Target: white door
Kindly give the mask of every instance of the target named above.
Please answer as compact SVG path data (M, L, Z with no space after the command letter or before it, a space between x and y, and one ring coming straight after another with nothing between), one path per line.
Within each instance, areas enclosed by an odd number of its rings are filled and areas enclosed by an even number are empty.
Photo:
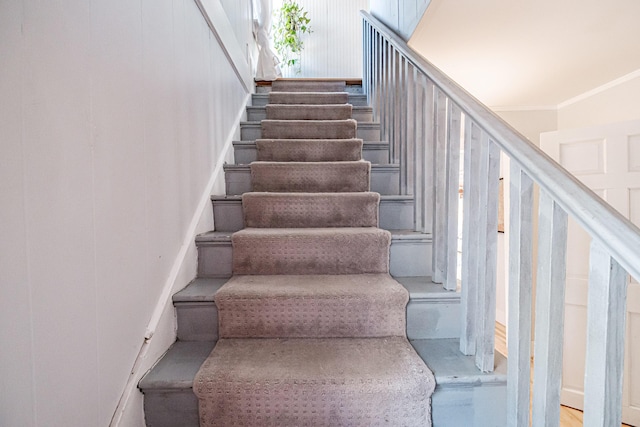
M541 148L631 221L640 226L640 120L596 127L565 130L541 134ZM561 404L583 410L583 396L586 338L588 266L590 238L582 228L570 219L569 223L565 317L565 329ZM636 279L631 279L628 289L623 407L623 422L635 426L640 426L640 285Z

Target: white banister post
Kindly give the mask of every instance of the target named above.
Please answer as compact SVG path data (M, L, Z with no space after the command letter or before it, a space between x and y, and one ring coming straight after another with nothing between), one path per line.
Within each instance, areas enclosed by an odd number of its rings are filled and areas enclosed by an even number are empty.
M508 349L507 410L507 426L522 427L529 425L530 397L532 297L532 247L533 225L532 219L533 203L533 182L521 169L515 160L511 160L510 184L509 267L509 292L507 340Z
M480 271L484 273L484 277L480 277L478 281L478 319L476 323L477 330L476 341L476 365L482 372L490 372L494 370L495 352L496 287L497 273L497 253L499 186L500 158L500 150L498 146L493 140L489 139L485 144L486 156L480 160L487 164L480 169L486 168L486 176L480 175L484 189L482 195L486 208L481 203L481 209L486 211L484 223L480 224L481 241L484 245L484 250L480 252Z
M457 288L458 230L458 210L460 194L459 195L460 167L460 148L461 126L462 116L460 108L452 102L449 102L449 119L447 143L446 198L446 213L445 252L446 273L444 284L444 288L454 292Z
M415 67L411 63L407 63L407 81L406 85L407 89L406 116L406 136L405 149L402 161L405 166L404 168L405 174L401 189L404 188L404 194L408 194L415 195L415 180L414 176L416 165L419 160L416 155L416 138L418 111L419 106L417 101L419 90L416 80L417 72Z
M463 230L462 241L461 313L460 351L466 355L473 355L476 351L476 330L477 294L477 281L479 276L478 265L479 261L478 246L480 224L479 219L479 194L477 189L479 181L480 155L480 147L482 135L482 131L473 120L465 120L464 147L464 174L463 197Z
M425 77L425 100L423 106L424 117L423 122L424 126L422 135L423 141L423 151L422 155L423 167L422 171L423 191L423 195L422 203L420 208L422 212L422 229L418 231L425 233L430 233L433 237L433 217L434 213L433 209L434 191L434 184L432 171L435 166L433 137L435 130L435 106L436 88L432 81Z
M566 264L567 240L567 215L544 190L540 194L537 273L534 359L534 380L532 422L534 427L553 427L559 425L563 343Z
M585 372L584 425L591 427L604 427L621 425L625 337L626 304L628 276L625 270L602 248L601 244L594 239L591 244L588 296L586 362Z
M433 173L435 186L434 197L432 201L434 213L433 218L433 240L432 255L433 275L432 280L436 283L443 283L446 276L446 199L446 181L447 158L446 153L447 123L447 96L439 89L437 89L435 100L435 118L434 141L435 145L434 150L434 158Z

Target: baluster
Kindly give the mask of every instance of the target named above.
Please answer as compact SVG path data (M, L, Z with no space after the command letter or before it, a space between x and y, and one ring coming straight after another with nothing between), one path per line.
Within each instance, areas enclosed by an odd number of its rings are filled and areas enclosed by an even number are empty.
M399 71L397 87L398 99L397 115L396 120L398 143L399 147L398 158L398 162L400 165L399 184L400 194L406 194L406 145L407 107L407 81L406 58L399 53Z
M463 214L462 256L461 299L461 318L460 351L466 355L473 355L476 351L476 324L477 302L477 283L479 276L479 258L480 254L478 250L480 229L479 202L480 158L482 131L476 123L469 119L465 122L464 155Z
M415 147L416 143L417 119L418 115L417 112L418 106L417 99L419 95L419 88L416 81L417 73L415 66L408 62L407 73L407 86L406 123L406 147L402 161L404 165L405 177L402 183L401 191L405 194L415 195L415 181L414 176L417 160Z
M415 206L416 230L425 233L432 233L433 199L433 175L431 172L433 169L433 145L432 137L434 130L434 104L435 88L433 84L422 72L420 76L423 93L421 105L421 121L420 134L417 143L419 152L417 158L420 166L416 171L416 178L419 190L416 194Z
M460 154L461 118L461 109L455 104L449 101L449 110L448 114L449 118L447 145L446 198L446 217L445 252L446 273L444 285L445 289L453 291L457 290L457 267L458 245L458 206L459 198Z
M532 226L533 182L521 169L519 165L512 158L511 162L510 185L509 266L508 343L507 419L507 425L520 427L529 425L530 393L530 374L532 303Z
M546 192L540 191L538 252L537 269L536 304L534 362L533 426L548 427L559 426L559 420L564 320L567 237L567 215L551 198Z
M587 344L585 376L584 425L592 427L620 426L622 421L621 417L623 381L626 304L628 276L625 270L602 248L601 244L594 239L591 244L587 318Z
M447 119L447 96L438 88L435 100L435 114L436 112L434 137L435 143L435 160L433 169L435 188L433 203L434 214L433 217L433 244L432 255L433 275L432 280L436 283L443 283L446 276L446 199L446 167L447 159L446 155Z
M480 232L480 240L483 244L483 249L480 253L480 270L483 275L479 277L477 294L478 298L478 318L476 324L477 329L476 358L476 365L482 372L489 372L494 370L496 300L498 215L500 150L497 144L492 140L483 138L485 155L481 158L482 163L487 165L480 168L487 171L486 175L480 175L482 190L481 197L483 202L480 209L484 211Z

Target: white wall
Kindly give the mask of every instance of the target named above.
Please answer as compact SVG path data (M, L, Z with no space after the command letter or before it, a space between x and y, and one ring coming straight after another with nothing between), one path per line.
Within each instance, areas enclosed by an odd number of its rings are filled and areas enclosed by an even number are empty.
M410 38L428 6L432 0L371 0L371 13L400 35L406 40Z
M0 381L0 426L108 426L121 397L122 426L143 426L141 396L135 388L138 379L175 338L171 295L195 276L196 262L193 234L213 228L208 194L223 191L221 168L248 95L239 71L233 68L216 35L211 31L193 0L90 0L63 0L52 2L29 0L3 0L0 4L0 195ZM154 334L146 347L142 344L148 327ZM141 348L143 357L134 365Z
M558 129L564 129L595 126L631 120L640 119L640 69L634 72L600 87L594 89L582 95L560 104L558 110Z
M298 4L308 12L312 33L303 35L304 47L301 58L301 71L298 75L291 69L280 64L283 72L283 77L297 77L362 78L362 19L360 15L360 10L369 10L369 0L297 0ZM273 9L275 14L282 3L282 0L273 0ZM274 15L274 24L278 15Z

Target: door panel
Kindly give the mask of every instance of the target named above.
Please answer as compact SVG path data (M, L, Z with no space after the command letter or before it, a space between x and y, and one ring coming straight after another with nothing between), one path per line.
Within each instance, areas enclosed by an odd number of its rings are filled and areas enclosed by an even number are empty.
M541 134L541 148L621 213L636 224L640 224L640 120L596 127L566 130ZM567 271L565 310L565 327L563 371L562 404L583 410L583 395L586 335L588 268L590 237L575 221L569 219ZM633 425L640 426L640 286L635 278L631 278L629 287L627 303L627 327L626 334L623 409L623 422Z

